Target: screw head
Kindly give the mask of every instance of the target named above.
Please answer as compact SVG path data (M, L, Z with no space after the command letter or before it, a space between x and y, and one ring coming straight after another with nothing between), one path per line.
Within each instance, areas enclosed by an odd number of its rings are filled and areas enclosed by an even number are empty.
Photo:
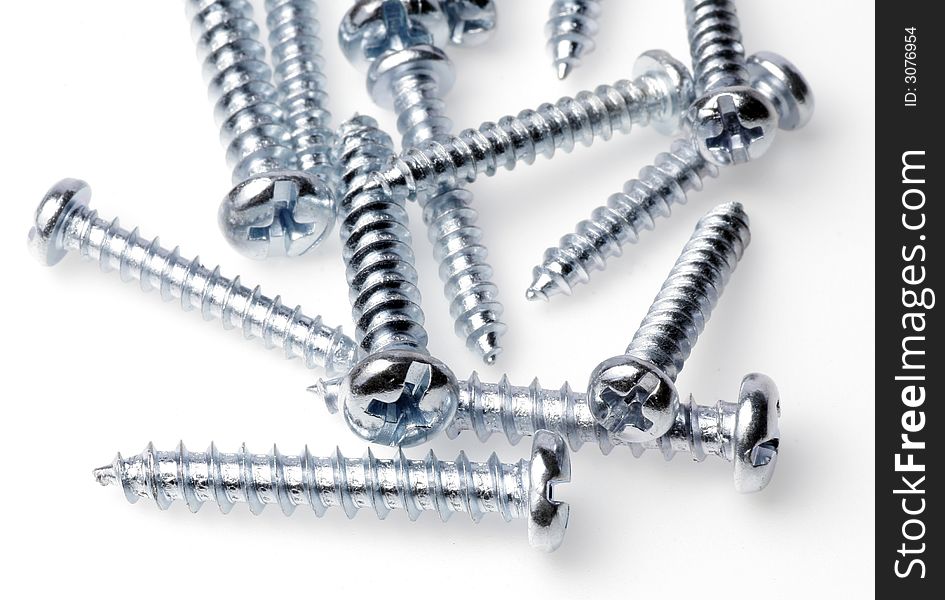
M385 54L420 44L440 46L445 44L449 37L449 25L445 13L437 0L359 0L346 13L339 27L338 38L342 51L351 63L363 71L367 70L373 62Z
M337 390L336 401L341 403L344 417L350 428L360 437L371 442L388 446L412 446L422 443L435 436L452 421L458 404L459 390L455 376L445 364L427 355L412 351L393 350L372 354L357 364L341 382Z
M483 44L491 38L497 23L497 11L493 0L440 0L442 7L446 14L449 30L449 38L452 45L468 47L475 47Z
M720 166L724 166L745 163L760 157L770 148L778 128L778 114L770 102L758 91L748 87L729 87L712 93L696 100L690 108L687 117L693 140L706 160Z
M768 99L775 108L779 116L779 128L786 130L802 129L810 120L815 108L814 94L808 82L798 68L781 55L771 52L759 52L747 58L747 69L751 78L752 86Z
M218 215L219 225L230 244L245 257L262 260L272 256L298 257L317 246L334 225L336 214L334 197L330 188L315 176L296 171L278 171L255 176L236 185L221 203Z
M738 404L733 435L734 461L734 478L736 490L741 493L753 493L761 490L770 482L776 466L779 450L779 436L780 398L778 390L772 379L762 374L754 373L746 376L743 380L739 391Z
M653 363L628 355L621 355L602 362L591 375L588 393L589 407L596 421L603 427L621 440L628 442L644 442L656 439L668 432L675 422L679 400L674 382Z
M432 45L418 45L385 55L372 63L368 71L367 80L367 89L374 102L385 109L394 110L394 101L393 82L406 73L416 70L422 70L433 73L440 94L447 94L455 82L455 74L453 65L444 51Z
M658 118L651 122L651 126L661 133L671 135L678 133L683 123L687 108L692 104L694 97L694 82L688 68L682 63L663 50L650 50L640 55L634 64L633 73L634 80L646 76L654 78L662 87L663 111Z
M563 541L569 518L569 504L555 500L553 491L556 484L570 482L571 476L569 452L564 440L560 435L546 430L540 430L534 435L529 468L529 488L527 525L529 542L532 547L547 552L555 551Z
M47 266L54 266L67 254L62 238L65 227L73 211L89 204L91 196L91 188L85 181L68 178L58 182L49 189L35 212L34 225L28 233L28 246L35 259Z

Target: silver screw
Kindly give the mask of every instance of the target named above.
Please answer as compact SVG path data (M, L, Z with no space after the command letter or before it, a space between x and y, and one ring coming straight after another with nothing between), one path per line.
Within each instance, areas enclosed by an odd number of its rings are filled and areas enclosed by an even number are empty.
M363 182L393 155L393 142L370 117L358 116L341 125L335 153L340 182L342 223L340 228L357 340L366 356L345 376L337 379L344 388L344 417L350 428L363 439L384 445L407 446L421 443L444 428L455 413L458 391L455 376L445 364L429 355L420 296L404 201L376 189L370 192L363 191Z
M278 91L273 84L265 47L259 40L259 28L252 16L252 4L246 0L187 0L186 7L215 109L228 162L233 170L234 189L224 198L219 211L220 226L231 245L247 257L261 260L272 255L299 256L316 246L330 230L334 222L334 203L331 189L313 175L300 171L292 136L287 127Z
M619 438L632 442L642 442L658 438L670 430L676 419L678 400L675 381L710 316L730 277L750 242L749 220L740 203L731 203L716 207L700 220L623 355L605 360L592 372L588 389L588 403L592 414L599 424Z
M527 519L529 543L537 549L551 552L561 545L568 524L569 505L553 499L554 486L570 481L570 462L567 447L559 435L546 431L535 434L530 460L503 464L494 453L487 462L470 462L463 452L453 462L439 461L431 450L422 460L407 459L401 451L395 459L376 458L369 450L363 458L345 458L338 449L333 456L313 457L306 448L300 455L282 455L275 446L271 454L250 454L244 446L236 453L220 453L213 443L206 452L189 452L182 443L174 451L156 451L150 443L142 453L125 459L119 454L111 464L94 470L95 480L103 486L120 485L131 504L148 497L163 511L176 501L183 501L193 513L206 502L214 502L225 514L237 503L247 503L252 513L257 515L269 504L278 505L287 517L300 505L309 505L319 518L331 507L341 507L350 519L362 508L372 509L381 520L393 509L404 510L412 521L425 511L435 511L444 522L455 513L467 513L475 523L487 513L499 513L507 522L514 518Z
M358 2L347 14L339 30L342 48L353 64L368 67L368 90L377 104L393 110L398 114L398 127L403 136L403 144L406 149L427 140L442 140L449 134L451 122L445 115L442 97L452 85L454 76L452 64L440 47L445 41L447 17L435 3L422 11L417 6L396 0ZM464 339L468 349L481 357L486 364L493 364L502 350L500 339L507 329L501 318L504 308L498 300L498 288L491 280L494 271L487 261L488 250L482 243L482 231L475 225L479 216L472 204L473 197L470 192L452 184L438 187L434 195L421 200L423 219L439 265L439 272L457 335Z
M636 242L644 229L654 229L660 217L670 217L673 204L685 204L691 191L701 190L705 181L718 175L718 168L706 159L691 140L680 139L673 142L670 152L658 154L653 165L642 168L638 179L627 181L622 191L610 197L606 205L596 208L588 219L580 222L572 233L561 238L558 246L546 250L541 264L533 269L533 281L527 293L528 299L545 300L557 294L570 295L577 285L587 283L593 270L605 270L608 259L621 255L623 246ZM814 109L814 98L809 86L795 66L777 54L764 51L748 58L747 67L754 86L776 109L780 117L780 127L788 130L801 128L809 121Z
M734 0L685 0L685 7L696 88L697 99L690 109L688 117L693 141L706 159L720 166L743 163L761 156L768 150L777 132L777 112L763 94L751 87Z
M327 108L326 78L322 70L324 61L320 53L322 44L320 37L316 3L312 0L266 0L269 39L274 67L274 73L286 122L292 137L299 169L314 175L330 187L335 172L330 158L335 133L330 127L331 115Z
M455 185L461 181L472 182L481 174L493 177L500 166L512 171L519 163L532 164L540 154L551 159L558 150L570 153L578 143L588 147L597 139L608 140L616 133L629 133L633 126L651 125L666 135L678 132L683 117L693 98L693 83L687 68L664 51L652 50L641 55L633 68L633 81L623 80L550 103L543 104L534 110L522 110L517 117L505 116L494 122L485 122L476 129L465 129L457 136L425 142L418 147L407 149L382 175L385 186L412 199L423 199L440 186Z
M598 19L601 13L600 0L554 0L550 9L549 18L546 24L547 46L553 60L553 66L559 80L565 80L573 69L580 65L584 56L593 52L596 47L594 39L599 29Z
M662 437L645 442L626 442L597 424L593 417L585 393L574 392L567 383L557 390L542 388L536 379L528 386L512 386L504 376L498 384L483 383L474 372L469 379L460 383L459 405L454 419L447 430L449 437L454 438L464 431L473 431L483 443L494 433L504 435L511 444L517 444L523 436L531 436L544 428L560 434L568 441L572 450L577 451L586 443L596 444L605 455L616 446L627 446L637 458L647 450L658 450L669 461L678 452L688 452L694 461L702 462L709 454L733 463L735 489L743 494L759 491L767 485L773 474L779 449L779 429L780 401L777 387L769 377L754 372L743 378L736 403L719 401L715 406L698 405L690 396L689 401L681 401L673 426Z
M71 250L98 263L103 271L117 269L123 280L137 280L144 292L157 288L164 300L178 299L183 310L199 310L205 320L220 319L225 329L238 328L246 338L260 337L268 347L282 347L287 358L300 358L308 368L322 367L330 374L345 373L356 361L357 345L337 328L325 327L320 316L312 317L302 314L300 306L290 310L278 297L270 298L261 294L259 287L250 288L241 284L238 277L231 279L221 276L219 267L209 269L197 259L181 258L178 247L170 250L161 246L157 238L151 240L140 237L137 229L129 231L120 227L117 219L110 222L98 217L97 212L88 208L92 192L87 183L73 179L64 179L50 189L36 211L35 224L28 235L30 248L39 261L48 266L55 265Z

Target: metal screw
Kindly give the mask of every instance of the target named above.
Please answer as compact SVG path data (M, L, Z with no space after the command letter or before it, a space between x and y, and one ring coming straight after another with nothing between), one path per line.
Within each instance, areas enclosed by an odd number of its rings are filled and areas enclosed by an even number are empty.
M338 32L343 48L352 63L368 67L368 89L376 103L397 112L404 147L410 147L427 140L442 140L449 134L451 123L445 115L442 97L452 85L454 76L452 64L440 47L447 15L437 13L438 8L418 13L415 8L397 0L367 0L356 3L346 16ZM498 288L491 280L494 271L487 261L488 250L482 243L483 234L475 224L478 218L470 191L446 184L421 201L423 219L439 265L439 272L457 335L464 339L468 349L481 357L485 363L492 364L502 350L500 339L507 329L501 318L504 308L498 300Z
M362 438L380 444L395 446L419 444L445 427L455 412L458 391L455 377L447 366L429 355L423 315L404 201L376 189L370 192L363 191L363 182L393 155L393 142L370 117L358 116L341 125L335 153L340 182L342 223L340 229L358 343L367 356L339 381L344 387L344 417L351 429Z
M258 514L269 504L277 504L287 517L300 505L309 505L319 518L331 507L341 507L350 519L362 508L370 508L383 520L392 509L403 509L413 521L424 511L435 511L444 522L457 512L467 513L476 523L488 512L499 513L507 522L514 518L527 519L529 544L542 551L553 551L562 543L568 521L569 505L553 499L554 486L570 481L570 462L567 447L559 435L545 431L535 433L530 461L502 464L495 453L484 463L470 462L463 452L453 462L439 461L431 450L423 460L408 460L401 451L394 459L377 459L369 450L363 458L345 458L338 449L333 456L313 457L306 448L300 455L282 455L275 446L271 454L250 454L244 445L237 453L220 453L213 443L206 452L189 452L182 443L174 451L156 451L150 443L142 453L125 459L119 454L111 464L94 470L95 480L103 486L120 485L131 504L142 498L152 499L162 511L176 501L183 501L193 513L205 502L215 502L225 514L237 503L247 503L253 514Z
M292 135L287 128L278 90L273 86L265 47L259 40L259 28L252 18L252 5L246 0L187 0L187 10L215 109L228 162L233 170L234 189L224 198L218 213L220 226L231 245L247 257L261 260L272 255L299 256L316 246L330 230L334 222L334 203L331 189L315 176L298 170L298 161Z
M320 52L322 44L320 37L316 3L312 0L266 0L267 23L274 67L274 74L285 115L285 121L291 133L298 163L299 169L316 176L330 188L335 173L331 160L331 152L334 141L334 132L330 127L331 115L327 108L326 78L322 71L324 62Z
M622 255L622 246L636 242L644 229L653 229L660 217L670 217L673 204L685 204L691 191L701 190L705 181L718 175L718 168L706 159L692 140L676 140L668 153L659 153L653 165L642 168L639 178L626 182L622 192L610 196L606 205L596 208L588 219L580 222L573 233L562 237L558 246L546 250L541 264L533 269L533 281L527 293L530 300L546 299L559 294L570 295L577 285L587 283L592 271L605 269L609 258ZM814 109L814 98L809 86L795 66L777 54L765 52L748 57L747 68L754 86L779 113L781 128L788 130L801 128L809 121Z
M750 240L748 216L738 202L717 206L698 222L694 232L668 276L624 354L604 361L592 372L588 389L588 403L592 414L599 424L619 438L632 442L641 442L658 438L670 430L676 419L678 400L675 381L711 314L728 281Z
M395 192L413 199L423 199L440 186L453 185L463 181L472 182L481 174L493 177L500 166L512 171L519 163L531 164L540 155L550 158L559 150L570 153L578 143L588 146L598 139L609 140L616 132L629 133L633 126L649 125L666 134L677 133L685 112L693 99L693 83L687 68L664 51L652 50L641 55L636 62L632 81L624 80L581 93L539 106L536 110L522 110L517 117L505 116L495 122L485 122L476 129L466 129L457 136L425 142L418 147L408 149L382 174L383 184Z
M773 475L779 449L779 428L780 402L777 387L769 377L754 372L743 378L736 403L719 401L715 406L698 405L692 398L681 402L673 426L662 437L642 443L625 441L607 431L594 420L585 393L573 392L567 382L558 390L543 389L536 379L528 386L512 386L504 376L498 384L481 383L476 373L460 384L459 405L454 419L447 430L449 437L454 438L464 431L473 431L483 443L494 433L504 435L511 444L517 444L523 436L531 436L541 429L551 430L563 436L575 452L585 443L596 444L605 455L616 446L627 446L637 458L647 450L659 450L668 461L678 452L688 452L694 461L702 462L709 454L733 463L735 489L743 494L759 491L767 485Z
M685 6L696 88L698 98L691 107L688 115L693 141L706 159L720 166L743 163L759 157L768 150L777 132L777 112L763 94L751 87L734 0L686 0Z
M356 359L357 345L337 328L325 327L320 316L310 317L302 313L300 306L289 310L278 297L270 298L261 294L259 287L250 288L241 284L238 277L231 279L221 276L219 267L212 269L205 267L198 258L190 259L181 258L178 247L170 250L161 246L157 238L150 240L140 237L137 229L129 231L120 227L117 219L109 222L98 217L97 212L87 207L92 193L87 183L73 179L64 179L49 190L36 211L35 224L29 234L29 246L38 260L48 266L56 265L70 250L98 262L103 271L117 269L123 280L138 280L143 291L159 288L163 300L178 299L184 311L198 309L205 320L220 319L225 328L239 328L246 338L260 337L268 347L281 347L288 358L300 358L308 368L323 367L330 374L346 373Z
M554 0L550 9L549 18L546 24L547 46L553 60L553 65L559 80L565 80L573 69L580 65L584 56L593 52L597 46L594 39L599 30L598 19L601 13L600 0Z

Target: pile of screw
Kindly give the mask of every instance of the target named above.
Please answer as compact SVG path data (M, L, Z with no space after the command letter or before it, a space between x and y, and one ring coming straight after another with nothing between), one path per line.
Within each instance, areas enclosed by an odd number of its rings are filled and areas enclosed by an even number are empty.
M120 485L131 502L146 496L163 509L180 499L193 511L209 500L225 511L241 501L255 513L275 503L287 514L306 503L320 516L329 506L341 506L349 517L368 507L383 519L392 508L404 509L412 520L428 509L444 518L461 511L478 521L487 511L527 520L531 545L549 552L561 545L570 508L553 497L554 485L571 480L568 452L592 441L605 453L620 444L638 455L655 448L668 459L682 450L699 462L711 453L733 464L736 490L758 492L770 482L779 452L779 397L773 381L758 373L744 377L737 400L706 407L680 397L674 383L750 239L748 216L738 202L718 206L703 216L623 355L603 361L590 376L586 393L541 388L537 380L527 387L482 383L474 372L465 382L429 353L408 222L408 201L416 201L428 230L457 335L488 365L498 359L506 327L468 183L509 168L648 125L680 138L545 254L526 296L533 301L570 293L615 256L722 169L760 158L778 131L802 128L813 114L813 96L801 73L785 59L768 51L745 57L733 0L684 0L694 73L663 51L647 51L638 60L631 78L453 134L443 99L455 77L445 46L483 44L497 24L492 0L356 0L340 25L339 40L346 57L366 73L368 90L377 105L396 111L403 152L370 116L358 116L331 128L314 0L267 0L268 52L248 0L186 0L187 8L235 184L220 206L219 224L232 246L247 257L298 256L314 249L338 221L355 326L355 340L284 303L160 244L102 218L89 208L90 188L82 181L67 178L52 187L38 208L29 244L41 262L53 266L72 250L191 309L275 347L330 376L310 388L365 441L388 446L412 447L445 432L451 437L470 429L484 442L496 431L513 443L532 437L531 460L504 464L494 455L486 462L438 461L431 451L424 459L328 456L268 454L221 453L213 445L205 452L147 450L94 471L97 482ZM557 76L563 80L594 47L598 0L554 0L547 28Z

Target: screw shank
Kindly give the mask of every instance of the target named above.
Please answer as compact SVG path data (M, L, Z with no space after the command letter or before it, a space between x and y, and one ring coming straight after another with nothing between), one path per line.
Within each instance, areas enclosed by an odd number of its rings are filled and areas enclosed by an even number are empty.
M626 351L627 355L646 360L660 368L671 380L675 381L718 301L728 280L750 241L749 218L739 203L730 203L715 208L702 218L636 332Z

